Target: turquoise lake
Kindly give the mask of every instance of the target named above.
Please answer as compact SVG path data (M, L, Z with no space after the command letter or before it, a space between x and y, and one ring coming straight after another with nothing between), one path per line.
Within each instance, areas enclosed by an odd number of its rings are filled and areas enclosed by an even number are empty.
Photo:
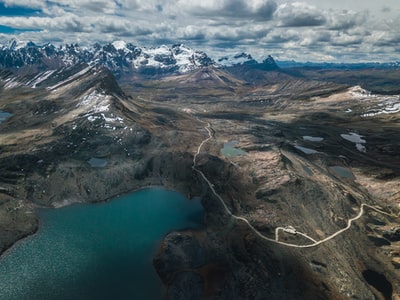
M189 201L179 193L157 188L151 188L120 197L106 203L92 204L78 204L56 209L42 209L38 212L41 222L38 233L18 243L0 258L0 300L28 300L107 299L162 299L163 287L152 265L152 260L157 251L161 241L168 232L189 228L198 228L202 227L203 210L199 199Z

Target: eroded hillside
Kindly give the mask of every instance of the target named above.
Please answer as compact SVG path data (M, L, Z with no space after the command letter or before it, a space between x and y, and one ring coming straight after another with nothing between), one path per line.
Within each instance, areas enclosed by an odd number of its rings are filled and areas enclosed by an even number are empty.
M167 299L335 299L388 299L400 293L400 252L399 195L400 171L399 97L372 94L358 87L294 77L278 70L256 70L256 80L249 80L250 69L242 77L236 72L209 66L187 74L142 81L124 78L120 88L112 75L106 69L82 65L18 78L9 72L2 73L0 110L14 114L0 124L0 166L1 170L0 203L0 248L2 252L19 238L36 230L38 224L32 209L38 206L58 206L76 202L95 202L149 185L171 186L189 197L201 196L206 213L205 230L194 232L169 233L153 263L167 289ZM340 234L330 237L346 227ZM347 221L358 216L353 222Z

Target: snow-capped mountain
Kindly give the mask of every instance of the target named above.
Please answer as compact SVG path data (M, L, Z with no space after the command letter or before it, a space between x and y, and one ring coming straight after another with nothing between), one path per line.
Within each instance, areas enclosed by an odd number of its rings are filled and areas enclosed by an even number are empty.
M266 70L276 70L278 67L272 57L268 56L263 62L257 62L250 54L242 53L223 57L214 62L205 52L191 49L181 44L169 46L164 45L152 48L144 47L139 47L124 41L116 41L103 45L97 43L90 47L82 47L76 44L69 44L61 46L56 46L52 44L37 45L32 42L25 43L14 39L6 45L0 45L0 68L16 71L19 75L34 74L81 64L96 65L106 67L118 78L131 74L139 74L147 76L175 74L183 74L210 66L231 68L242 67Z
M224 66L231 67L229 66L242 65L257 64L258 62L249 54L243 52L241 53L223 57L219 59L218 58L218 63Z
M279 69L279 68L274 59L270 55L265 59L261 63L256 60L249 54L243 52L241 53L223 57L217 60L218 64L228 68L234 68L251 67L252 69L271 70L275 70Z
M205 66L215 63L203 52L193 50L181 44L173 45L171 48L165 45L155 48L138 48L123 41L116 41L111 44L120 56L125 56L127 60L134 68L138 69L142 67L151 67L159 69L175 69L180 73L185 73L189 71L194 70L201 66ZM130 55L133 53L137 55Z
M83 90L89 87L95 87L101 91L107 90L108 92L120 96L124 94L118 85L111 71L104 67L97 65L77 64L72 66L64 67L57 69L44 71L32 74L25 74L22 76L7 70L0 70L0 90L20 90L25 88L34 89L46 90L50 92L55 92L61 90L71 90L72 87ZM81 88L78 87L82 84Z
M117 41L104 45L96 44L90 48L82 47L73 44L57 47L51 44L47 44L40 46L30 42L26 43L22 43L16 40L11 40L8 45L0 46L0 67L18 69L36 69L33 71L42 71L66 66L70 66L81 63L94 64L98 64L106 67L118 76L123 73L134 71L142 72L146 74L173 73L184 73L215 63L205 52L193 50L183 45L179 44L168 47L164 45L156 48L143 48L134 46L133 44L122 41Z

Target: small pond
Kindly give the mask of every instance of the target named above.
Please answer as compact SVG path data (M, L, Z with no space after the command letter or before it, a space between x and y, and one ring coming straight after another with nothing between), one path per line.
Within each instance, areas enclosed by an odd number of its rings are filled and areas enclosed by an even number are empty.
M88 164L89 163L91 167L98 168L103 168L107 166L107 161L104 159L96 158L92 157L92 158L88 160Z
M319 153L319 152L313 149L308 148L296 145L295 148L306 154L314 154Z
M302 165L303 170L310 176L312 176L313 175L313 171L311 169L304 165Z
M316 142L321 142L325 139L321 137L305 136L303 136L303 140L307 141Z
M233 147L238 144L238 141L229 141L231 142L224 143L224 147L221 150L221 154L228 158L243 155L247 152L241 149Z
M10 117L13 115L11 114L0 110L0 123L2 122L9 117Z
M341 137L346 140L356 144L356 147L358 151L366 153L366 148L364 145L366 142L366 140L360 135L356 133L351 132L348 134L341 134Z
M351 170L348 168L340 166L333 166L328 168L335 174L340 176L344 178L353 179L355 179L355 177Z

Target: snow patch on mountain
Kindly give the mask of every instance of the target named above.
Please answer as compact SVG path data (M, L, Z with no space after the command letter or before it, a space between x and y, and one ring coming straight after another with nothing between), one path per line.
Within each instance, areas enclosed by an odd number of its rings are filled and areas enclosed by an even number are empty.
M177 46L179 47L174 47L173 51L174 57L176 61L176 65L178 66L180 71L183 73L189 72L197 67L202 65L201 61L198 58L199 52L196 53L195 51L182 45Z
M359 98L360 99L373 96L372 95L371 92L364 89L361 86L357 85L358 86L354 86L349 89L349 94L355 98Z
M158 68L165 68L167 64L172 64L173 57L171 51L167 46L163 45L157 48L142 49L142 52L135 61L133 61L134 65L138 68L142 66ZM170 62L172 63L167 63Z
M115 49L120 50L130 50L127 47L127 43L124 41L114 41L112 44Z
M178 73L185 73L195 69L215 63L212 59L207 56L204 52L193 50L181 44L174 45L170 47L163 45L159 47L149 48L144 47L140 48L124 41L117 41L104 45L96 44L91 48L81 47L76 44L69 44L59 47L49 44L40 46L31 42L25 43L14 40L9 45L3 46L0 45L0 67L17 69L27 65L35 65L42 69L53 69L65 66L71 66L82 63L93 65L93 63L106 67L116 74L123 72L129 72L135 69L139 71L143 69L150 76L149 69L161 69L165 72Z
M21 86L22 84L18 79L17 77L11 77L4 80L4 88L8 90L8 89L12 89Z
M341 136L342 138L355 144L356 148L358 151L366 153L366 148L364 145L366 142L366 140L362 138L365 136L362 136L356 133L352 132L348 133L350 134L341 134Z
M392 114L399 113L400 111L400 97L399 95L393 96L383 96L383 95L378 98L380 102L374 107L368 109L365 113L360 116L365 117L372 117L383 114Z
M79 104L78 102L77 107L83 107L85 108L87 112L87 116L91 114L106 112L109 110L109 107L111 103L111 96L101 93L95 90L79 99Z
M217 60L220 65L227 66L231 66L240 65L257 63L257 61L249 54L243 52L241 53L240 53L228 56L225 56Z
M27 85L33 88L36 88L38 84L39 84L49 78L56 70L48 70L50 71L45 71L47 72L37 74L33 79L26 84Z
M7 46L9 50L18 50L23 48L27 46L28 43L23 41L18 40L18 39L15 38L10 40Z
M103 45L97 43L91 47L81 47L76 44L68 44L61 46L55 46L49 43L44 45L37 45L32 42L25 43L14 39L9 45L0 46L0 67L16 70L23 68L25 66L35 66L35 68L26 68L34 70L49 70L72 66L79 64L98 65L106 67L114 73L117 77L123 74L128 74L132 72L138 72L146 75L169 74L184 74L205 67L212 65L217 67L224 66L249 65L259 65L259 69L274 69L278 68L271 56L260 63L255 60L250 54L244 53L240 53L223 57L216 62L208 56L205 52L192 49L182 44L175 44L170 47L165 45L150 48L144 47L138 47L124 41L119 40Z
M104 93L97 90L94 90L80 98L78 103L76 106L78 110L86 112L83 116L85 118L90 122L101 121L100 127L113 130L120 127L126 127L124 124L124 119L116 115L110 111L110 106L112 102L112 96Z
M63 85L67 84L73 81L89 72L93 67L91 66L89 66L76 73L64 80L59 82L52 86L46 88L49 90L55 90Z

